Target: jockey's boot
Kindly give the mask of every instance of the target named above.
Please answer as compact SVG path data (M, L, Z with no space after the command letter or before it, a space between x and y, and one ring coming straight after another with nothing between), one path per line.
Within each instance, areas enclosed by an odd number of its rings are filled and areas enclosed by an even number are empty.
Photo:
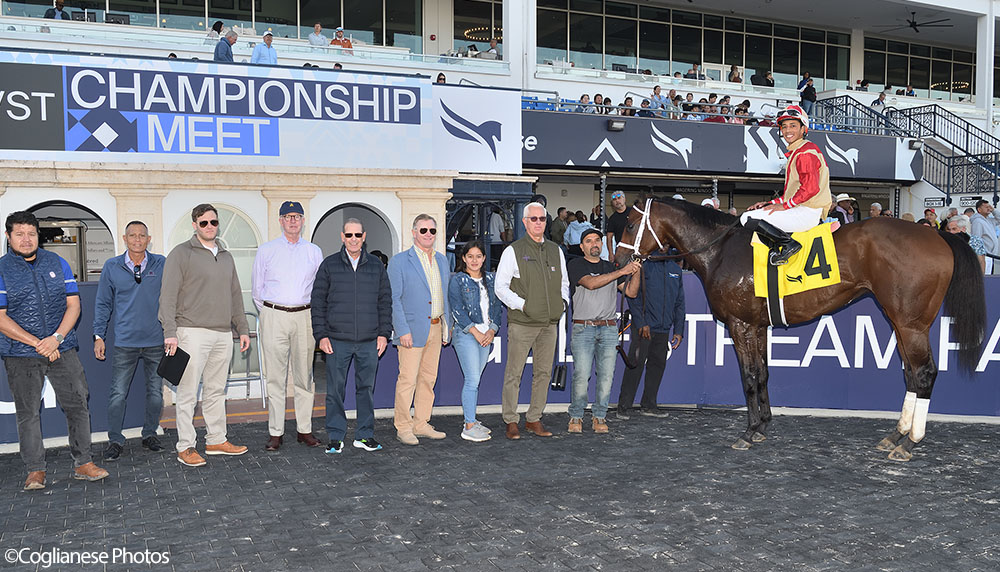
M765 220L757 219L757 224L755 229L764 242L770 247L769 261L771 265L778 266L787 263L791 257L801 249L801 244L794 240L790 234L774 226Z

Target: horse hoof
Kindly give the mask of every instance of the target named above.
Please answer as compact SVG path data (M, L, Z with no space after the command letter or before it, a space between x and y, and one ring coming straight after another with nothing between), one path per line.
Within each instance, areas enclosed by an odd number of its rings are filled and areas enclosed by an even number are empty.
M766 435L760 432L755 431L752 436L751 439L753 443L759 443L763 442L767 439Z
M913 456L912 452L908 451L901 446L897 446L888 454L888 459L901 462L906 462L911 460Z
M743 438L741 437L734 442L731 446L734 450L747 450L751 448L752 444Z
M876 449L880 451L888 452L893 451L896 447L896 443L887 437L885 437L876 445Z

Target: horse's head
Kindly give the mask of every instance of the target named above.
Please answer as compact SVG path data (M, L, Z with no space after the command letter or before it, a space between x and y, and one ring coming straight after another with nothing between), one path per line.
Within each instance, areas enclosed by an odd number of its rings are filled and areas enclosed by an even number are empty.
M652 199L646 199L645 201L637 200L628 211L626 227L623 232L621 240L616 248L614 260L618 267L622 267L634 258L643 258L666 245L653 229L654 225L650 220L654 203Z

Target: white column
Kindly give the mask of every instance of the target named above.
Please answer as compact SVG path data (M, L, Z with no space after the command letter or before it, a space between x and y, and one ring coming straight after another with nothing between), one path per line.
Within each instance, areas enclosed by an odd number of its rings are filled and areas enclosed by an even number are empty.
M509 62L512 84L524 88L530 87L530 78L534 76L535 64L536 24L536 0L503 0L503 59Z
M976 61L975 85L974 90L976 107L985 111L987 128L992 132L992 123L993 105L995 25L994 4L991 0L988 4L988 13L977 18Z
M852 88L857 87L857 80L865 79L864 76L864 31L860 29L851 29L850 49L849 84Z

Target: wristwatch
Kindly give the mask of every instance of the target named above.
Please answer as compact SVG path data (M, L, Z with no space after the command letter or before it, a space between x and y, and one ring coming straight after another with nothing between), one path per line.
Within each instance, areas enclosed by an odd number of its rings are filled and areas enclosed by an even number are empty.
M65 339L63 335L57 332L56 331L53 335L57 341L58 343L62 343Z

